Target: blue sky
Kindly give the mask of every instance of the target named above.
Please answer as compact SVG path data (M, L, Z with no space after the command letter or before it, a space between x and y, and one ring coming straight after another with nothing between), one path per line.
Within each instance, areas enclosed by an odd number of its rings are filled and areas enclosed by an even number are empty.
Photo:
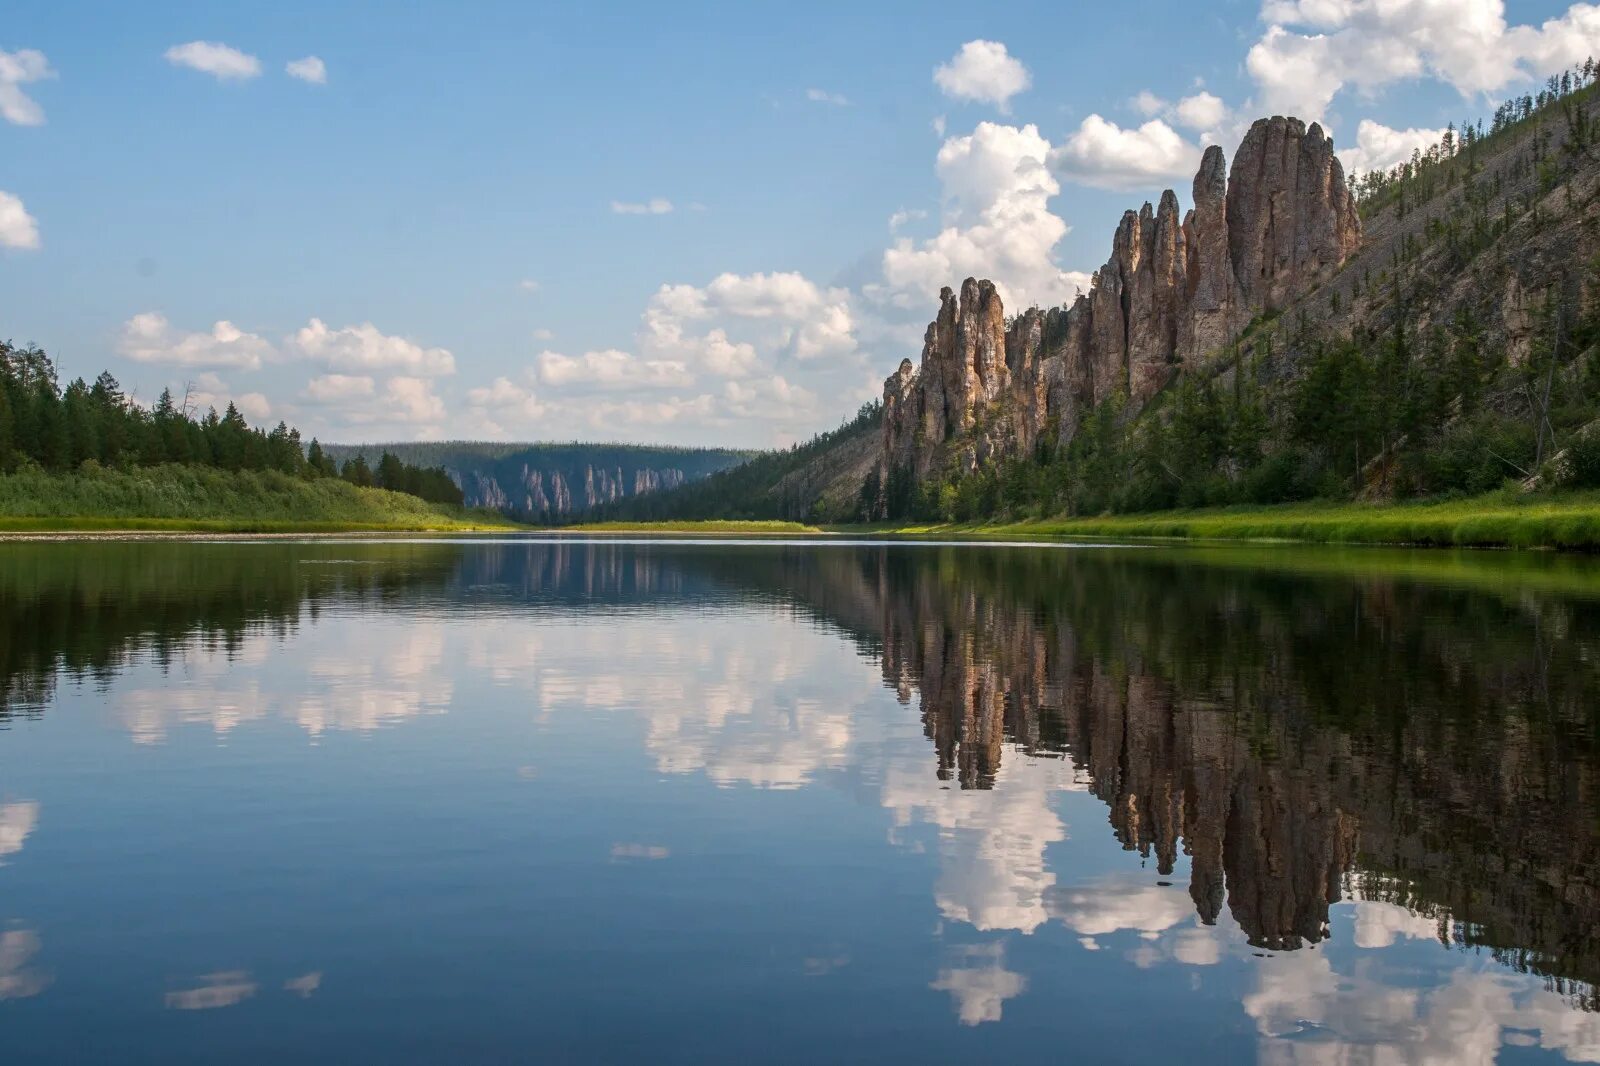
M939 287L975 273L995 278L1012 308L1065 300L1105 258L1119 213L1174 186L1184 200L1202 143L1233 148L1250 119L1276 111L1324 121L1356 167L1391 162L1450 121L1488 113L1497 101L1600 48L1600 8L1585 4L1448 0L1277 0L1213 3L869 5L120 4L14 1L0 17L0 335L44 345L75 375L109 367L146 402L166 386L339 441L471 436L780 445L833 425L871 395L902 357L915 357Z

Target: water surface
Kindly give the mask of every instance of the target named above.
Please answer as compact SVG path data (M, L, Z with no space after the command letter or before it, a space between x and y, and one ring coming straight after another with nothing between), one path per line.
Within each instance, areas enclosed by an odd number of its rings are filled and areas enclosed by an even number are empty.
M0 1044L7 1062L806 1061L1380 1062L1600 1061L1600 569L1587 560L1525 555L1237 548L420 540L415 542L0 544Z

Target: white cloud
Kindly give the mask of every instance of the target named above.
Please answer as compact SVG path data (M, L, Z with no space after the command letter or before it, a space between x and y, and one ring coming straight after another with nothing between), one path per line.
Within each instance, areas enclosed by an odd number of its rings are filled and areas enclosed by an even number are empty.
M524 278L518 282L518 288L522 291L528 293L537 293L541 288L541 284L536 280Z
M375 392L375 381L371 376L357 375L328 374L311 378L303 394L304 398L317 403L332 403L373 396Z
M164 54L165 59L172 64L212 75L220 80L245 80L260 76L261 64L258 58L219 42L193 41L169 48Z
M807 389L790 383L781 375L775 375L765 380L751 382L727 381L723 389L723 408L726 413L738 418L771 419L792 417L796 414L814 411L817 403L817 396Z
M844 355L857 350L850 294L842 288L823 288L797 272L756 273L745 275L725 273L716 277L704 289L688 285L663 285L646 308L640 333L640 346L655 356L680 360L690 366L719 376L736 377L752 372L759 360L757 347L774 355L806 360ZM730 339L729 330L742 324L758 341Z
M540 418L546 413L546 409L533 392L515 383L506 377L501 376L494 379L490 386L474 388L468 391L468 402L473 406L501 418L512 416L528 420Z
M672 202L664 198L653 198L647 201L639 202L611 201L610 208L613 213L625 215L662 215L670 213L675 209Z
M537 328L532 331L532 338L539 341L547 341L551 339L555 336L554 331L547 328Z
M967 42L952 59L934 70L934 81L945 95L955 99L975 101L992 104L1003 114L1009 113L1010 98L1030 88L1031 78L1025 66L1009 54L1003 43L979 39Z
M398 421L410 424L440 422L447 416L443 400L432 392L432 384L428 379L420 377L401 376L390 378L386 383L379 409L383 412L378 421Z
M1049 211L1048 200L1061 190L1046 164L1052 147L1033 125L1019 127L983 122L970 135L947 139L938 153L936 168L943 187L943 216L940 234L920 243L901 237L882 257L888 300L901 307L924 309L943 286L957 284L966 276L989 277L1001 287L1008 307L1025 307L1032 303L1053 304L1069 300L1086 277L1063 271L1054 259L1054 248L1069 230L1064 220Z
M1308 121L1322 118L1335 96L1347 86L1369 94L1400 80L1431 76L1449 84L1464 96L1498 91L1520 80L1554 73L1600 51L1600 6L1582 2L1540 25L1508 26L1503 0L1266 0L1261 11L1268 28L1246 57L1246 68L1259 89L1259 111L1292 114Z
M290 61L285 66L286 73L291 77L311 84L320 85L326 84L327 78L325 62L319 57L314 55Z
M15 52L0 51L0 117L15 125L34 126L45 124L43 109L19 87L22 85L54 77L55 73L43 53L30 49L22 49Z
M1171 106L1168 101L1147 90L1142 90L1129 101L1130 106L1141 115L1148 119L1167 112Z
M1415 128L1396 130L1369 119L1363 119L1358 126L1356 147L1338 152L1347 174L1361 174L1372 170L1386 171L1411 157L1415 149L1425 150L1440 141L1446 131L1442 129Z
M332 330L320 319L313 317L307 325L287 339L287 348L305 357L320 361L336 370L371 371L403 371L413 375L436 376L452 374L455 370L454 356L448 349L434 347L425 347L402 337L385 335L370 322Z
M908 222L926 219L928 213L920 209L900 209L892 214L888 221L888 228L891 233L895 233Z
M849 106L851 102L844 94L832 92L817 88L809 88L806 93L807 99L811 101L836 106Z
M40 235L36 219L28 213L22 200L13 194L0 190L0 246L21 249L36 249L40 247Z
M930 124L936 136L942 139L945 137L947 128L947 117L941 114L935 117Z
M1135 129L1124 129L1096 114L1090 114L1063 144L1051 152L1049 162L1054 171L1082 184L1114 190L1145 189L1190 179L1198 167L1201 155L1200 147L1187 141L1163 121L1154 118Z
M1185 128L1197 131L1206 131L1214 129L1222 123L1227 116L1227 108L1220 98L1208 92L1202 91L1180 100L1174 109L1174 120Z
M244 332L227 320L216 321L209 332L186 332L173 329L167 319L158 312L144 312L133 316L122 327L118 343L120 353L138 362L196 368L256 370L274 351L272 344L259 335Z
M261 392L234 393L218 375L208 372L199 375L198 379L184 387L184 398L186 409L195 412L202 412L212 409L222 412L231 404L249 421L256 424L266 423L271 419L273 409L267 398Z
M673 360L640 360L630 353L615 349L607 349L570 356L551 351L541 353L537 361L537 374L541 383L552 386L590 386L604 388L630 388L685 386L693 382L684 362Z

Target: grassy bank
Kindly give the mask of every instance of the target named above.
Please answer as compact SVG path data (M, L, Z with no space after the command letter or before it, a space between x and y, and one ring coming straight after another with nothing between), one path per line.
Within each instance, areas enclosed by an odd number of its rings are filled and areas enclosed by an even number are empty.
M1600 550L1600 493L1533 495L1505 491L1462 500L1400 504L1322 503L1241 507L1093 517L1044 519L1000 524L949 524L870 527L872 532L900 535L962 535L1056 537L1111 537L1297 541L1323 543Z
M0 532L94 531L229 532L335 532L369 530L415 531L513 528L498 515L433 505L410 495L369 488L360 488L332 478L307 480L276 472L232 472L197 466L168 465L124 471L92 468L69 474L54 474L33 468L0 477Z
M655 522L641 521L608 521L563 527L560 531L578 534L708 535L772 535L813 534L823 532L820 527L791 521L769 520L684 520Z

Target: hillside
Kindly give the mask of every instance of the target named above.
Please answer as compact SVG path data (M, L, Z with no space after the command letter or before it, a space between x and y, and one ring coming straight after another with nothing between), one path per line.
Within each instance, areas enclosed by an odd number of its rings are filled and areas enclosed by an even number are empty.
M497 516L429 502L410 494L354 485L334 477L309 479L277 471L227 471L195 465L167 464L118 470L88 464L71 473L52 473L34 466L0 476L0 532L83 530L189 530L219 532L262 532L372 530L462 530L506 525Z
M836 517L839 501L857 498L862 519L972 521L1320 500L1395 500L1480 495L1510 482L1541 490L1600 485L1600 280L1600 102L1591 64L1497 110L1491 123L1466 126L1389 173L1347 178L1325 131L1282 116L1256 122L1229 161L1220 146L1207 149L1183 219L1173 192L1124 215L1091 289L1069 306L1009 313L995 284L975 279L943 292L918 363L907 358L885 384L881 434L875 443L855 436L808 452L811 468L838 472L825 492L785 494L781 513L771 513L772 483L759 486L747 509L758 517ZM740 510L723 503L719 511L673 517L723 517Z
M880 457L881 409L877 404L867 404L848 423L788 449L759 453L741 464L669 491L621 500L597 509L589 519L599 522L657 522L703 520L770 520L832 522L853 520L861 509L861 487Z
M613 444L559 443L509 443L450 441L326 446L327 453L341 461L363 454L371 461L387 451L411 466L442 467L462 489L468 507L488 508L525 521L560 521L584 517L603 505L623 499L682 486L744 461L753 453L728 449L701 449Z

